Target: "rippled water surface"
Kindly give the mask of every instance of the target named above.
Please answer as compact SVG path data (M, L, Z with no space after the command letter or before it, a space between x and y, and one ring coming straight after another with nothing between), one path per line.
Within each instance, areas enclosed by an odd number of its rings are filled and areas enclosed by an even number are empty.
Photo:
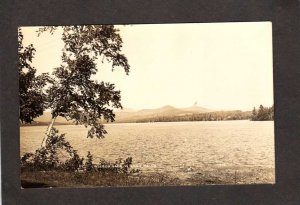
M82 156L86 156L88 150L94 155L95 163L102 159L113 161L119 158L133 157L134 166L144 172L158 172L171 173L179 177L185 177L200 170L207 170L217 167L251 167L274 168L274 121L261 122L245 121L211 121L209 122L172 122L150 123L112 124L105 125L108 133L104 139L95 139L86 138L87 129L82 126L66 125L56 127L62 133L66 133L66 138L71 144ZM46 126L33 126L31 127L21 127L21 155L26 152L32 152L40 146Z

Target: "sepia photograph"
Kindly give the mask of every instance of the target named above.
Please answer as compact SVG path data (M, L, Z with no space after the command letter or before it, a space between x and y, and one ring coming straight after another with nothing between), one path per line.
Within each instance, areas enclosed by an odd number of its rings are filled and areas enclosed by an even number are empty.
M272 22L235 22L228 23L133 24L113 25L28 26L18 28L19 107L20 137L20 179L22 188L49 188L62 187L75 188L94 187L181 186L254 184L275 184L274 112L273 79Z

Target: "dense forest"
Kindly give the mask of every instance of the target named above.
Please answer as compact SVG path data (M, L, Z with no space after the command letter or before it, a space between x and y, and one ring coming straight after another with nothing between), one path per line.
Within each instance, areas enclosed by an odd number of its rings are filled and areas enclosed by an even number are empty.
M252 113L250 112L252 111L242 111L238 110L232 111L219 111L203 113L191 114L187 115L167 116L158 116L150 117L138 120L136 120L137 123L150 122L166 122L187 121L215 121L236 120L241 120L262 121L269 121L274 120L274 106L270 107L265 107L261 104L257 110L254 106Z
M175 116L160 116L143 119L142 120L138 120L135 122L166 122L187 121L212 121L233 120L244 120L251 119L251 112L249 111L244 112L239 110L235 111L220 111L204 113L200 113L187 115Z
M265 107L261 105L260 105L258 110L254 107L252 112L251 119L253 121L267 121L274 120L274 106L270 107Z

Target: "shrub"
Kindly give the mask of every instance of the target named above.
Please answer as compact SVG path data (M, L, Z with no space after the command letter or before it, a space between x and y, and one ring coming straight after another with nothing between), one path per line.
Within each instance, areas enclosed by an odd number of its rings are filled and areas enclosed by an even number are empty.
M129 157L125 159L126 160L120 159L116 160L114 163L110 163L104 160L101 160L98 165L96 165L98 173L99 172L105 172L118 173L122 173L126 174L138 172L140 170L130 169L130 168L132 164L132 157Z
M24 170L37 171L60 170L60 169L72 171L77 170L82 164L83 159L81 159L77 153L70 144L70 143L65 140L65 134L59 134L58 130L53 127L50 133L46 142L46 146L39 149L34 152L36 153L25 153L21 158L21 169ZM63 150L67 152L70 158L65 161L64 163L59 160L58 151Z
M93 156L91 155L90 151L88 151L87 158L85 165L86 171L89 172L94 170L93 160Z
M75 171L82 167L84 158L80 158L79 155L78 155L76 150L74 150L74 154L73 157L65 161L64 165L63 166L63 170L68 171Z
M123 159L119 159L112 163L102 160L97 164L93 164L93 155L88 151L86 158L80 158L80 157L70 144L70 143L65 140L65 134L59 134L58 130L53 127L50 133L46 142L46 146L39 149L34 152L36 153L25 153L21 158L21 171L60 171L69 171L73 172L81 170L84 172L92 172L124 174L136 173L140 171L136 169L131 169L132 161L132 157L129 157L124 160ZM63 162L59 158L59 150L67 151L69 158ZM85 165L82 164L85 159Z

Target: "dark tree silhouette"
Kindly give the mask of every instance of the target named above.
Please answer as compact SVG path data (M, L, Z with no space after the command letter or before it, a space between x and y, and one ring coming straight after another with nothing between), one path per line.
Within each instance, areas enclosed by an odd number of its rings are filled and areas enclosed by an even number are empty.
M255 106L252 111L252 114L251 119L255 118L257 116L257 112Z
M106 133L104 126L100 122L101 118L107 121L114 121L115 115L112 108L122 108L120 91L115 91L115 85L110 83L93 80L92 76L96 74L98 70L96 64L96 60L101 56L102 62L105 60L112 64L112 70L116 67L122 67L128 75L130 67L126 57L121 52L122 44L122 40L119 34L119 30L112 25L98 25L94 26L62 26L62 39L65 43L62 53L62 62L60 67L54 69L53 76L53 84L47 90L49 106L51 109L52 119L42 143L43 147L53 126L56 117L60 116L73 121L77 124L81 124L91 127L87 137L91 137L95 136L101 139ZM52 33L56 31L58 27L44 27L39 30L39 35L44 32L48 31Z
M48 74L36 75L36 70L31 64L35 53L35 49L32 44L31 44L26 47L23 46L23 35L20 29L18 31L18 54L19 60L18 62L19 80L20 115L19 118L22 123L32 123L33 119L43 114L43 112L46 106L45 103L46 96L44 92L43 93L43 88L49 80Z
M254 106L252 113L251 120L254 121L265 121L274 120L274 106L270 107L265 107L262 105L260 105L258 110L257 112L255 107Z

